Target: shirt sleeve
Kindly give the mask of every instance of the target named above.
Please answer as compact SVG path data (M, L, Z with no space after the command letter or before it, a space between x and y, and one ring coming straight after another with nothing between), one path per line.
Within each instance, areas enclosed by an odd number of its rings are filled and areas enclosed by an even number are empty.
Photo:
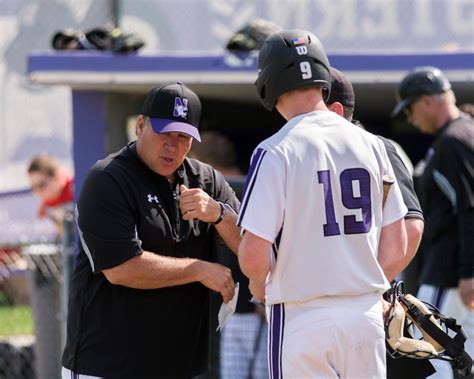
M76 217L81 245L89 260L93 272L97 273L104 269L112 268L142 253L141 242L138 238L136 224L131 209L128 205L120 188L110 175L103 171L94 168L87 176L80 194L77 206Z
M275 152L268 151L260 147L255 150L252 157L250 168L247 178L238 220L238 225L256 235L272 243L274 242L282 226L284 214L285 194L285 184L286 168Z
M408 210L404 202L398 181L398 179L395 175L394 171L389 159L385 146L382 141L379 140L381 145L382 159L382 168L383 176L389 178L394 181L389 190L383 211L383 217L382 226L388 225L406 216Z
M381 138L386 149L388 157L392 166L394 174L400 188L404 203L408 209L408 211L405 217L407 219L414 218L424 220L423 214L421 208L418 198L414 189L413 181L411 176L403 161L397 152L396 149L390 141L384 138Z
M473 173L474 163L474 151L468 146L453 138L446 138L444 145L439 149L440 153L440 165L434 169L433 173L435 181L442 192L450 199L457 218L459 244L460 248L458 262L458 267L460 278L469 278L473 277L474 269L474 255L471 250L474 245L474 177Z
M222 173L214 169L216 191L215 189L215 196L214 200L220 201L225 204L228 204L237 214L240 208L240 203L233 189L225 179Z

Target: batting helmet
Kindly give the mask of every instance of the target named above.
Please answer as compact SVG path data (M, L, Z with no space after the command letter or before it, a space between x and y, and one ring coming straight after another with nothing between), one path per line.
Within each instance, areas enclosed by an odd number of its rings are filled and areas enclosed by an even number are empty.
M258 55L258 67L259 71L256 83L258 94L262 103L267 110L272 110L279 96L294 89L310 87L321 87L327 90L329 96L331 85L331 78L329 70L330 65L323 46L317 37L310 32L299 30L291 30L274 33L265 41Z
M397 97L399 101L392 113L393 117L398 114L413 103L418 98L423 95L430 95L444 92L451 89L451 85L445 75L437 67L425 66L423 67L419 67L408 73L401 82L398 89Z

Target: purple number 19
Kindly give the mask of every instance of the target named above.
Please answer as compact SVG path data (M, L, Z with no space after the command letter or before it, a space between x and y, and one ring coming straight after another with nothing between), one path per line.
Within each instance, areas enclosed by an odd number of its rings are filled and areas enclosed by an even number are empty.
M342 202L343 206L347 209L361 209L362 217L362 221L357 221L355 215L348 215L344 216L344 234L355 234L366 233L370 231L372 219L371 210L371 200L370 175L367 170L360 168L345 169L340 176L340 182ZM335 214L331 183L330 172L329 170L318 171L319 182L323 185L325 203L326 219L326 224L323 225L324 236L340 235L340 229ZM358 194L354 194L353 184L354 180L358 182L359 186Z

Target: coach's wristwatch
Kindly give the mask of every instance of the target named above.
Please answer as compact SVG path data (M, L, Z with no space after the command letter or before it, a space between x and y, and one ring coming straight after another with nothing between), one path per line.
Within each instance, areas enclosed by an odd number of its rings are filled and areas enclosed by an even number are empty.
M213 225L216 225L220 223L224 218L227 211L227 209L226 204L223 203L219 201L218 204L220 205L221 211L221 212L218 218L215 222L212 222Z

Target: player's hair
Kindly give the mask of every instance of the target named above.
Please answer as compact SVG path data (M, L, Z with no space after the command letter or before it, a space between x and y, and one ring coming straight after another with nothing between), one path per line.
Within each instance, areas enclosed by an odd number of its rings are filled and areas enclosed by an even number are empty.
M56 158L51 155L47 153L42 153L32 158L27 171L29 175L30 174L36 172L43 174L50 177L56 176L55 175L60 166Z
M437 100L439 102L446 102L454 104L456 104L456 98L454 92L451 90L447 90L447 91L440 93L432 95L431 96Z
M350 106L343 105L343 110L344 118L349 121L352 122L354 110L354 107L350 107Z

